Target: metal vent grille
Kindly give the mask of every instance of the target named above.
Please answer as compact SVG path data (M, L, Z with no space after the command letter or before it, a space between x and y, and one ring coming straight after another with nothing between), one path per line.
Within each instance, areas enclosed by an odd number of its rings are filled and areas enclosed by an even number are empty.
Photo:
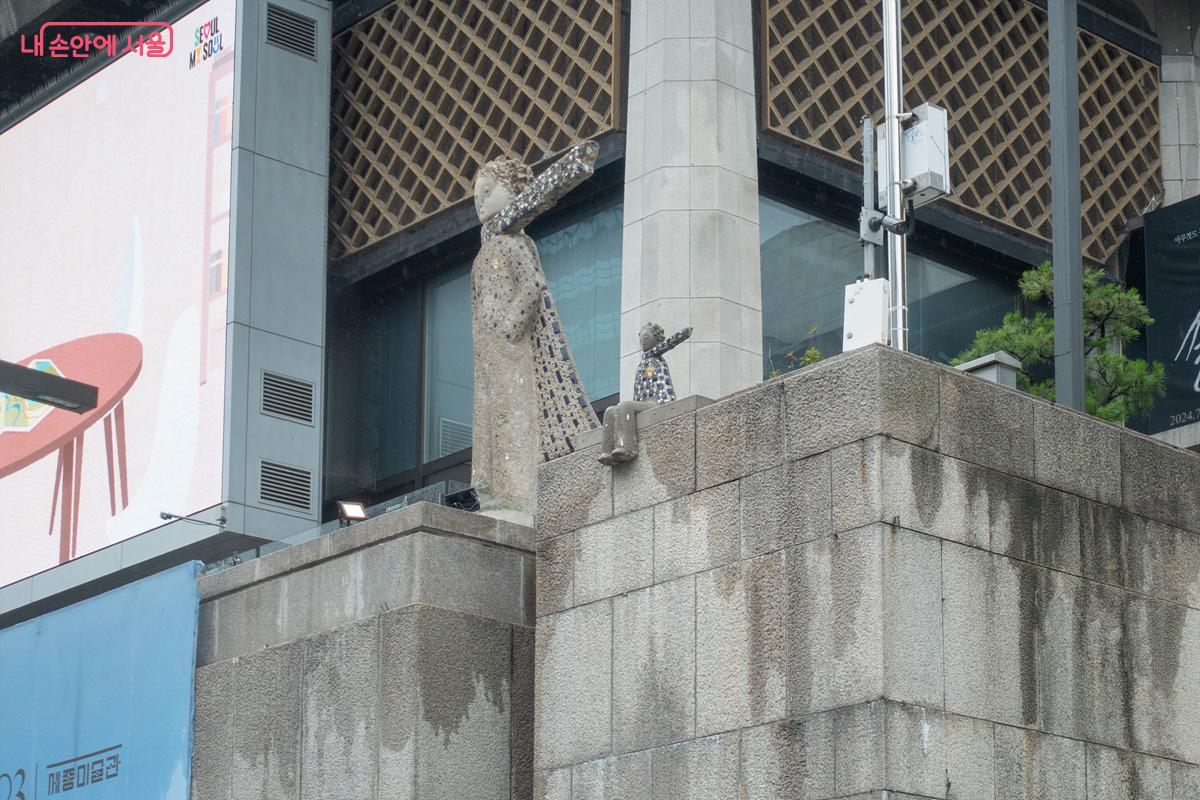
M472 425L447 418L439 418L439 457L444 457L470 447L472 443Z
M261 412L309 425L313 424L314 412L314 384L274 373L263 371Z
M311 510L312 475L310 471L264 460L260 462L260 500L305 511Z
M267 22L266 39L267 43L304 57L316 60L317 51L316 20L269 3L267 7Z

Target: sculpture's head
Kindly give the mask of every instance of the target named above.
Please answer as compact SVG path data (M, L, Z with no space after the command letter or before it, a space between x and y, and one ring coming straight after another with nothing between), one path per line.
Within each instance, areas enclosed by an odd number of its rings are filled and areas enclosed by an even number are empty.
M531 168L518 159L510 157L500 157L485 164L477 174L474 186L474 197L477 214L481 222L486 222L496 215L518 195L534 177Z
M648 350L662 343L665 339L665 331L660 325L652 323L647 323L640 331L639 336L641 349L644 351Z

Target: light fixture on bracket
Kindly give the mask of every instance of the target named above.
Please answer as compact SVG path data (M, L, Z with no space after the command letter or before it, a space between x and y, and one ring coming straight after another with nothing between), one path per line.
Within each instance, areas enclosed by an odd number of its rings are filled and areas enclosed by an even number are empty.
M354 523L367 519L367 514L365 506L362 502L356 501L337 501L336 504L341 527L346 527Z
M220 528L223 531L227 522L225 506L221 506L218 517L215 522L198 519L188 516L180 515L165 511L159 511L159 518L165 521L180 521Z

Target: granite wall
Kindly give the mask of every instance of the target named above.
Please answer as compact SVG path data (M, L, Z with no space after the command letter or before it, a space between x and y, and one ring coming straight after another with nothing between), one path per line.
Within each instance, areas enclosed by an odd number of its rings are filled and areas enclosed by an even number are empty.
M532 530L424 502L202 578L191 800L272 800L527 799L530 795L532 742L533 570Z
M612 469L599 465L594 447L544 465L540 472L534 703L534 797L543 800L758 800L856 797L1091 800L1200 799L1200 457L906 354L875 346L835 358L707 405L694 402L656 409L645 425L641 457Z

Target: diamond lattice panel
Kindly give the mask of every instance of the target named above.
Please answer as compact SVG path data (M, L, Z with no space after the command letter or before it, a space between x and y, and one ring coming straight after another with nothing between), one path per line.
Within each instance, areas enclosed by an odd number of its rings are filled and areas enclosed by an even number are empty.
M953 204L1048 243L1050 232L1048 44L1045 12L1026 0L915 0L904 5L906 100L910 107L926 100L950 109ZM879 3L856 0L762 0L761 74L765 90L761 105L763 128L859 164L862 116L873 114L877 120L882 106ZM1160 189L1158 67L1090 33L1079 32L1084 256L1102 263L1114 249L1125 220L1140 213Z
M335 41L330 193L330 258L337 261L470 197L472 177L480 164L506 150L535 162L582 138L592 137L618 127L618 30L620 0L398 0L344 32Z

